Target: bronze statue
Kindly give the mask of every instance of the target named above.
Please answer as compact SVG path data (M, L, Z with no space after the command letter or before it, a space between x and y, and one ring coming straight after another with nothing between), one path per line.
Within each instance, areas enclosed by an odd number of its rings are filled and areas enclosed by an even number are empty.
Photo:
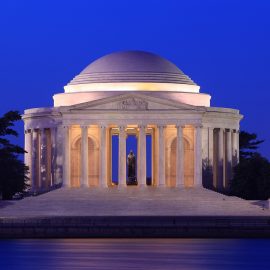
M136 173L136 158L132 150L130 150L130 154L129 152L127 159L128 171L128 179L127 184L130 185L135 185L137 184Z

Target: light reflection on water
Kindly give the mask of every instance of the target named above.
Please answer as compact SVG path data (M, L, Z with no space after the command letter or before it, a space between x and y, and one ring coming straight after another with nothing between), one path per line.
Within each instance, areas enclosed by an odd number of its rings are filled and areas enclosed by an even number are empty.
M39 269L74 269L78 270L83 269L115 269L119 270L138 269L182 269L186 270L203 269L270 269L270 240L256 239L234 239L152 239L66 239L54 240L56 239L42 240L0 240L0 269L18 269L22 270Z

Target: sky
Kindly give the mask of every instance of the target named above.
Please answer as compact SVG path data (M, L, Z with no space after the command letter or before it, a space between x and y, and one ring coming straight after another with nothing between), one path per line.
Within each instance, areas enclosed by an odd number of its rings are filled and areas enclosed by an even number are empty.
M38 0L9 0L0 2L0 77L1 83L0 116L9 110L19 110L22 114L24 109L53 106L52 94L63 92L63 87L92 61L110 52L122 50L146 50L160 55L175 63L179 68L201 86L201 92L208 93L212 96L212 106L236 108L245 116L240 125L242 130L258 134L259 138L266 140L259 151L270 159L270 126L269 122L270 78L270 1L266 0L184 0L142 0L131 1L113 0L73 0ZM18 143L23 144L23 124L19 123L16 127L20 134Z

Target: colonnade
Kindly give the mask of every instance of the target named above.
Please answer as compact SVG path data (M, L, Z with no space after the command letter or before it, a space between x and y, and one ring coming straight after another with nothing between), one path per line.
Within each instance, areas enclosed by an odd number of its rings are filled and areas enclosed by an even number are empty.
M70 166L71 162L70 141L70 126L65 125L57 127L37 129L27 129L25 132L25 162L30 168L30 175L32 190L47 189L61 181L63 186L70 187L71 183ZM232 175L232 167L237 164L239 157L239 134L236 130L220 128L206 128L208 136L208 157L209 163L213 168L213 185L218 189L223 189L227 187ZM155 139L158 141L156 145L158 149L155 153L157 160L155 185L161 187L166 185L165 162L165 135L166 125L155 125ZM108 168L107 147L108 149L107 132L112 127L104 125L99 125L99 187L109 187L107 174ZM194 131L194 187L202 187L202 171L203 151L203 145L202 141L203 133L203 129L201 125L193 125ZM139 186L146 186L146 145L147 125L138 125L138 151L137 178ZM176 124L176 187L184 187L184 141L183 130L185 126ZM126 138L127 134L126 130L127 126L121 124L117 126L119 138L119 147L118 151L119 155L118 168L118 186L122 187L126 186ZM81 125L81 160L80 185L84 187L89 187L88 174L88 130L91 125ZM62 136L56 136L60 132ZM61 166L61 170L57 167Z
M56 128L54 127L49 128L29 129L25 130L25 163L29 168L29 175L28 173L29 180L32 190L46 190L50 187L56 184L56 177L57 179L56 170L56 132Z
M204 127L203 130L203 140L208 145L203 145L203 160L209 168L212 173L210 174L212 184L214 189L222 191L228 189L230 182L232 178L233 167L236 166L239 161L239 131L235 129L222 128Z
M147 125L138 125L138 153L137 174L138 186L146 186L146 133ZM121 187L126 186L126 137L127 135L126 130L127 126L123 125L118 125L119 135L119 146L118 153L119 151L118 172L118 186ZM158 172L156 182L156 186L165 186L165 148L164 129L167 127L163 125L157 125L156 128L158 135ZM99 179L99 186L104 187L108 186L107 176L106 174L108 166L106 155L107 143L106 138L106 134L108 127L102 125L99 127L100 133L100 155L99 166L100 170ZM183 131L183 126L176 125L177 131L177 152L176 156L177 162L177 166L176 187L184 187L184 154ZM195 181L194 182L194 186L202 186L202 175L201 136L201 126L199 125L194 127L195 133L195 144L198 149L194 154L195 161L194 174ZM64 126L63 129L64 153L63 176L63 186L70 186L70 137L69 126ZM81 130L82 143L81 148L81 186L88 186L89 184L87 180L88 164L87 156L88 142L87 138L88 130L87 132L88 126L80 126Z

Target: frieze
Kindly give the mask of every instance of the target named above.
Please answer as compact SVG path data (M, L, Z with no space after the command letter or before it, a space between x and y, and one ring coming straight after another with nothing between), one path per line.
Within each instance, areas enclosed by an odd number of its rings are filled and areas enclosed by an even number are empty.
M122 101L118 103L118 108L121 110L148 110L148 102L145 101L141 99L135 98L129 98L127 99Z

